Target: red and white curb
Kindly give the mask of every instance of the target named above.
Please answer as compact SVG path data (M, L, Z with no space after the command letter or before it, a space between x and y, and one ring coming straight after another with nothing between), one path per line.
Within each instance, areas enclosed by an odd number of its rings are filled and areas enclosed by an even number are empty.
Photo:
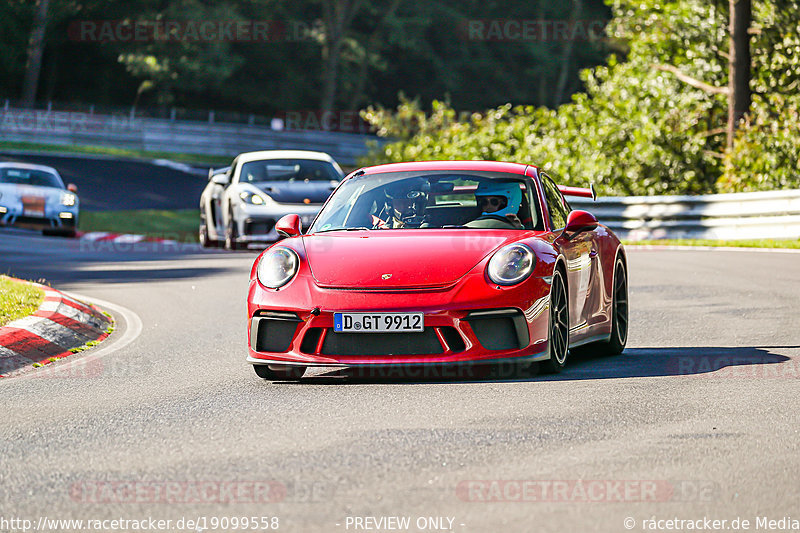
M79 232L76 236L81 240L89 242L102 243L108 242L118 244L135 244L145 242L154 242L173 245L179 244L174 240L165 239L135 234L125 234L106 232L91 232L83 233Z
M0 378L16 375L36 364L45 365L54 360L72 355L73 349L82 347L93 341L101 341L108 337L112 320L96 307L70 297L52 288L35 283L9 278L15 281L31 284L45 291L45 299L36 312L29 316L12 322L0 328Z

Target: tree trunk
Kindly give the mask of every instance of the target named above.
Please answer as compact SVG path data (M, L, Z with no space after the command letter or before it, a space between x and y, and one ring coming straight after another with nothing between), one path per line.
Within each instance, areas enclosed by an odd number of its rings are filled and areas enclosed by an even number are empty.
M567 78L570 72L569 67L574 45L574 38L570 38L564 45L560 61L561 67L553 99L553 107L556 108L564 101ZM569 25L570 31L574 31L575 25L580 23L580 17L582 13L583 5L582 0L572 0L572 9L569 20Z
M727 147L729 151L733 148L735 131L739 122L749 110L751 102L750 82L751 74L751 61L749 37L748 31L751 23L751 0L729 0L730 12L730 43L728 109L727 138Z
M366 84L369 61L370 54L379 46L380 42L384 37L381 33L388 20L392 18L403 0L392 0L392 2L385 12L366 42L364 46L364 57L359 66L359 70L355 78L354 89L352 93L348 110L353 111L358 111L359 103L363 96L364 90Z
M48 20L48 14L49 0L37 0L33 26L28 47L28 53L22 98L22 106L28 108L33 107L37 92L43 54L45 33Z
M323 92L321 103L321 110L324 116L333 111L338 87L338 75L341 53L341 48L346 31L360 6L360 0L324 0L323 5L326 28L326 42L327 54L325 65ZM328 122L323 119L323 123Z

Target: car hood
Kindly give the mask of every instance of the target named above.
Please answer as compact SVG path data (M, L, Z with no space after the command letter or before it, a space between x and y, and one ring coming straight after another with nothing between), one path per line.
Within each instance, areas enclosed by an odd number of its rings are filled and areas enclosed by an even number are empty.
M311 235L303 238L308 263L314 278L318 285L326 287L384 289L437 287L451 285L464 276L494 250L506 243L517 240L520 236L518 231L486 230L362 230L364 231L335 232Z
M267 182L258 182L251 185L267 194L274 200L279 203L300 204L321 204L325 202L336 186L338 182L326 181L310 181L306 182L302 181L293 182L281 181L271 181Z

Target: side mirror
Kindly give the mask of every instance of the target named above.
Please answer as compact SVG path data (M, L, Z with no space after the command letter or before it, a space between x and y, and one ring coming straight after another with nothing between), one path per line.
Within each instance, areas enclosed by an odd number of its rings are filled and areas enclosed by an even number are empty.
M76 193L77 195L78 190L77 186L75 184L71 183L67 185L67 189L69 192Z
M301 234L302 224L300 217L296 214L288 214L278 220L275 226L276 231L281 237L285 238L297 236Z
M570 233L568 239L579 233L587 231L592 231L598 227L598 221L595 216L588 212L579 210L575 210L569 213L564 233Z
M213 183L218 185L227 186L228 184L228 178L226 174L217 174L211 177L212 184Z

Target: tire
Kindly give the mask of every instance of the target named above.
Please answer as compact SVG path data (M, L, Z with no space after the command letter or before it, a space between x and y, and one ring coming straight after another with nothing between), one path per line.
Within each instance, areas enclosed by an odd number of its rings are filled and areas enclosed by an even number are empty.
M581 353L596 356L609 356L621 354L626 346L629 320L628 311L628 295L627 270L622 259L618 258L615 265L611 315L612 329L609 340L590 343L579 348Z
M306 367L294 366L286 366L276 370L271 368L267 365L253 365L255 373L262 379L274 381L293 381L300 380L306 371Z
M612 327L611 338L606 342L599 344L598 347L604 355L618 355L622 353L627 343L629 320L627 270L622 259L618 257L615 267L612 312Z
M201 247L206 248L213 248L213 243L209 240L208 229L206 224L201 224L199 228L199 234L198 236Z
M544 373L559 373L565 367L568 355L569 345L569 310L568 295L562 271L557 268L554 272L551 288L550 307L550 322L548 336L548 349L550 353L550 360L540 362L539 370Z
M240 247L239 243L237 243L236 239L238 235L237 227L232 215L232 209L229 210L230 217L228 221L226 228L225 237L225 243L224 245L225 249L233 251L239 249Z
M69 229L65 230L61 229L46 229L42 231L42 236L53 236L67 238L74 238L76 235L76 229Z

